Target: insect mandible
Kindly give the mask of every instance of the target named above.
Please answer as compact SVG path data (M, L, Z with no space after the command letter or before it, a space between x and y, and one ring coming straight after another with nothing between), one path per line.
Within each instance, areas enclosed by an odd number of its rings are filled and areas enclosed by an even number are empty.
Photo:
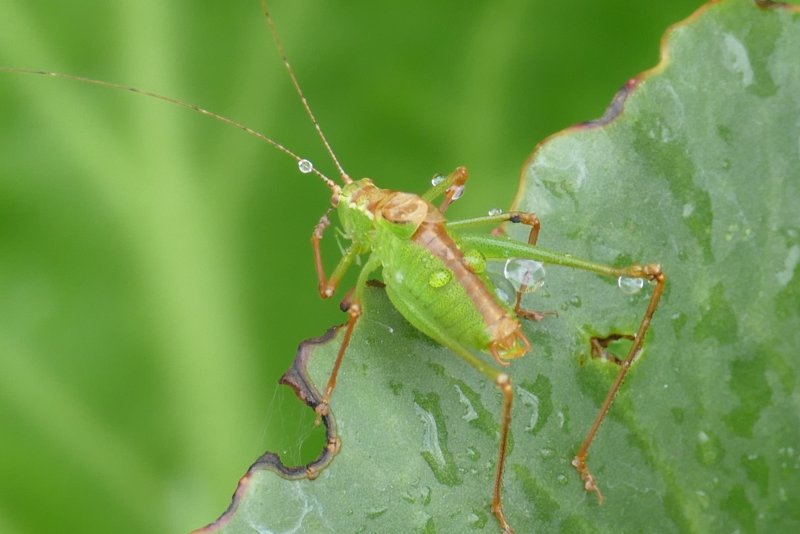
M521 327L521 319L541 320L542 314L521 307L524 286L518 289L515 301L507 304L497 296L485 268L486 261L519 258L580 269L607 276L655 281L653 292L628 351L598 413L572 463L588 491L594 492L602 502L602 494L586 463L589 448L632 363L639 352L667 280L658 264L643 264L619 268L582 260L535 246L541 225L535 213L509 212L450 222L444 216L452 202L462 194L469 174L462 166L433 184L432 188L420 195L379 188L371 179L352 180L340 163L313 114L284 51L266 4L262 1L268 25L298 96L339 173L340 183L336 183L286 147L240 123L189 103L126 86L59 73L6 68L1 70L65 78L134 92L186 107L232 125L267 142L296 160L302 173L315 173L331 191L331 207L336 210L348 245L330 275L324 267L319 243L330 223L328 213L324 214L310 236L321 298L333 297L343 276L360 256L367 256L353 289L345 298L343 307L348 315L345 331L322 399L315 408L319 418L328 413L339 370L362 310L363 291L370 276L380 270L389 300L413 326L453 352L496 385L502 397L500 436L490 506L503 532L513 532L503 509L502 486L513 398L511 375L505 370L513 360L528 353L531 345ZM469 233L475 228L497 226L506 222L530 226L527 242L516 242L502 235L480 235ZM599 348L605 340L594 340L594 348ZM438 207L432 202L442 196Z

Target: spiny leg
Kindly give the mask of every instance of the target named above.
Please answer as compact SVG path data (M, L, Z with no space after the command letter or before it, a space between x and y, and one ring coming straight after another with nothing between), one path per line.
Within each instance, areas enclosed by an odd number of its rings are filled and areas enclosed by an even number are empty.
M508 437L511 420L511 411L513 399L513 393L510 377L504 373L499 373L495 379L495 383L501 391L503 398L503 403L501 415L501 432L498 453L497 465L493 489L493 496L491 505L491 509L502 529L504 533L509 534L513 533L513 530L509 524L505 516L502 504L502 482L506 457Z
M503 534L512 534L515 532L506 519L502 502L502 485L507 451L508 439L511 421L511 412L513 400L513 392L511 378L508 374L499 371L480 358L475 355L467 348L459 343L452 342L446 344L452 351L463 359L472 367L491 380L498 388L502 394L501 423L497 461L493 486L493 494L491 504L491 510L501 527Z
M321 298L328 298L333 295L342 277L353 262L357 255L357 248L354 243L347 249L329 277L325 274L321 255L320 242L326 229L330 224L328 217L329 210L320 219L314 229L311 239L312 248L314 253L315 267L318 280L318 288ZM320 403L315 408L316 416L316 425L320 424L322 416L327 415L330 398L335 387L336 380L343 356L349 343L355 325L361 313L358 297L354 300L351 291L345 297L346 308L343 308L349 315L343 340L338 353L324 394Z
M532 227L528 236L528 244L532 246L536 245L541 225L539 218L532 212L514 211L510 211L493 215L489 215L454 221L448 221L446 224L448 230L453 230L457 233L474 228L501 224L507 222L526 225Z
M600 503L603 504L604 498L597 485L595 480L586 463L589 450L597 432L613 402L626 375L632 364L642 347L645 336L664 289L666 278L659 265L647 265L643 267L634 266L634 270L642 269L639 277L655 281L656 285L626 358L620 364L620 369L602 404L600 409L590 429L572 462L584 483L584 489L595 492Z
M353 244L345 250L344 254L334 269L330 277L326 276L321 255L320 242L323 237L324 231L330 224L328 217L329 209L320 219L315 227L311 238L311 242L314 255L315 269L318 280L318 290L321 297L325 299L331 297L334 293L342 277L352 264L358 254L357 247Z
M319 425L322 417L328 414L329 404L333 391L336 385L337 376L345 353L349 344L356 323L361 314L361 310L360 303L356 301L351 301L347 309L348 319L343 339L336 357L333 368L328 380L325 392L319 404L314 408L317 415L315 424Z
M572 463L583 481L585 489L596 493L601 504L603 499L595 480L586 464L589 449L601 424L605 417L630 367L641 349L653 316L663 293L667 278L658 264L635 265L619 268L581 259L562 253L557 253L515 241L503 236L463 235L461 239L462 245L472 247L481 252L488 259L502 259L511 257L531 259L541 262L575 268L607 276L637 278L655 282L655 286L626 358L621 362L619 371L603 402L595 419Z
M328 414L330 400L336 385L337 378L344 355L348 347L356 324L362 313L361 305L363 290L367 283L368 277L379 265L379 261L374 256L370 258L359 274L355 288L348 293L342 303L342 307L348 314L348 321L345 328L345 332L335 360L333 368L329 377L325 392L320 402L315 408L317 415L316 424L320 423L322 417ZM347 256L345 256L340 263L344 262Z

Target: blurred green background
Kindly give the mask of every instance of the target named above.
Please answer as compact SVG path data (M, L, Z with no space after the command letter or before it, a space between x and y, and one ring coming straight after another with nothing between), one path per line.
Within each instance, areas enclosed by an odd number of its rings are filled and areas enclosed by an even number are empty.
M312 228L329 203L327 191L316 179L298 174L294 161L235 129L174 106L94 86L0 72L0 532L185 532L213 520L226 506L238 478L265 449L281 451L290 461L300 461L319 450L310 416L277 381L293 357L297 344L344 320L335 303L318 299L309 240ZM274 0L271 7L285 45L307 95L346 170L355 177L368 175L385 187L422 192L433 174L466 164L472 175L466 194L448 214L459 218L510 205L522 164L539 141L566 126L598 117L626 79L657 63L659 38L667 26L691 14L700 1L644 2L635 0L386 2L313 0ZM257 1L77 1L0 0L0 65L55 70L129 84L192 102L252 125L315 162L325 173L335 174L301 108L273 46ZM333 231L324 243L330 267L338 253Z

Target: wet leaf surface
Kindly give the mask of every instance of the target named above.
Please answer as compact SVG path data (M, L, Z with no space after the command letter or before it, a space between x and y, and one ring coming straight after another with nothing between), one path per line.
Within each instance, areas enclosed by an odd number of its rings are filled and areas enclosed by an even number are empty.
M525 300L527 307L560 313L525 328L535 348L511 367L515 394L511 445L505 482L505 511L518 532L547 531L678 531L791 531L800 528L800 424L797 383L800 280L800 64L800 13L790 8L761 8L746 0L713 3L667 33L664 62L626 85L603 120L562 132L543 143L525 167L515 207L536 212L542 220L540 246L615 265L660 261L670 280L643 353L634 366L592 448L589 463L607 500L602 507L584 491L570 463L617 369L613 364L589 358L590 336L633 331L644 309L650 289L628 297L611 280L569 269L548 267L545 287ZM209 529L230 532L431 532L498 531L489 507L496 454L500 397L494 386L449 352L410 327L392 307L380 288L368 289L365 311L344 362L332 404L342 451L314 481L278 475L270 458L256 464L242 481L230 511ZM318 387L326 381L341 338L341 330L329 341L305 344L295 365ZM514 236L524 238L524 229L511 229Z

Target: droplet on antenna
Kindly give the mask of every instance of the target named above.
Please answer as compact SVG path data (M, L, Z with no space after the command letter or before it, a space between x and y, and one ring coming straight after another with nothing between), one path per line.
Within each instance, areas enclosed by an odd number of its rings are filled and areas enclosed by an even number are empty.
M313 166L312 162L306 159L302 159L298 161L298 167L301 173L308 174L313 171Z

